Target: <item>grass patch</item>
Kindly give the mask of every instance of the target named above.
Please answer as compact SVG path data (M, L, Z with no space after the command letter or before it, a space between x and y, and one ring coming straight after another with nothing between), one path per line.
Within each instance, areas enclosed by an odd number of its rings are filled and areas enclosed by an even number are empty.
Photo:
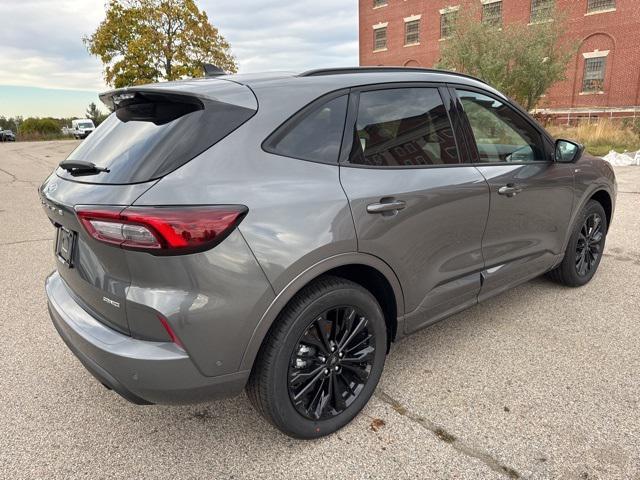
M607 119L603 119L596 122L588 123L582 123L576 126L554 125L550 125L547 129L554 137L577 141L585 145L588 152L593 155L598 156L603 156L613 150L621 153L625 151L636 151L640 150L640 129L638 124L619 122L613 122Z
M70 140L74 138L68 135L64 135L61 133L38 133L40 132L21 133L19 132L16 136L17 141L40 141L63 140Z

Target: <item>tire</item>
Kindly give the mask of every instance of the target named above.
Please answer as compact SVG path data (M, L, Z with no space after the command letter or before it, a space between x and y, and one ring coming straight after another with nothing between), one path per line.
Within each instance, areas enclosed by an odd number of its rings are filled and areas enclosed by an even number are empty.
M324 276L306 286L289 302L264 340L246 388L251 403L264 418L287 435L302 439L318 438L335 432L350 422L366 404L376 388L384 366L387 344L387 331L382 309L371 293L356 283L338 277ZM324 341L319 335L325 331Z
M608 227L606 214L601 204L594 200L590 200L580 213L577 219L567 246L563 260L558 266L547 274L549 278L556 282L569 287L578 287L587 284L595 274L602 258ZM580 252L584 252L586 264L581 261L583 254ZM598 225L590 224L591 220Z

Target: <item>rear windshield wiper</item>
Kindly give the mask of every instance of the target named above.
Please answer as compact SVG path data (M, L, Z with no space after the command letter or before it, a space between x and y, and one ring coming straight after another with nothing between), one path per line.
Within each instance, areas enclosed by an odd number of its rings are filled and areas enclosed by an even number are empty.
M59 164L60 167L68 171L72 175L89 175L96 174L102 172L109 172L110 170L106 168L97 166L94 163L85 161L77 160L65 160Z

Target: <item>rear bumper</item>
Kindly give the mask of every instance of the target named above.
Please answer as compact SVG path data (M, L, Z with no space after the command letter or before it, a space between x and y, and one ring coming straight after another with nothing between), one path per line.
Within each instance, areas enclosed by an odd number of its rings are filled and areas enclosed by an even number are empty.
M47 278L45 286L51 318L62 339L81 362L99 381L128 400L140 404L149 404L153 403L170 404L192 403L236 395L242 391L250 372L246 371L208 378L201 374L187 354L172 343L141 341L119 333L99 322L77 304L70 294L64 281L56 271Z

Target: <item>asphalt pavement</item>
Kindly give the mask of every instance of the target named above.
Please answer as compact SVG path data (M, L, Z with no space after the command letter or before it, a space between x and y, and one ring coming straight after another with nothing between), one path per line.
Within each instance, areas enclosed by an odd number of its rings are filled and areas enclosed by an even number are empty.
M53 270L53 229L41 209L35 188L78 143L74 141L0 144L0 478L80 478L343 479L387 478L392 479L627 479L640 480L640 167L616 167L619 188L617 209L600 270L592 282L581 289L562 288L541 277L400 341L391 351L376 395L354 422L336 434L316 441L295 441L279 433L254 412L245 396L206 404L176 407L131 405L99 384L65 347L48 317L43 286L45 277Z

